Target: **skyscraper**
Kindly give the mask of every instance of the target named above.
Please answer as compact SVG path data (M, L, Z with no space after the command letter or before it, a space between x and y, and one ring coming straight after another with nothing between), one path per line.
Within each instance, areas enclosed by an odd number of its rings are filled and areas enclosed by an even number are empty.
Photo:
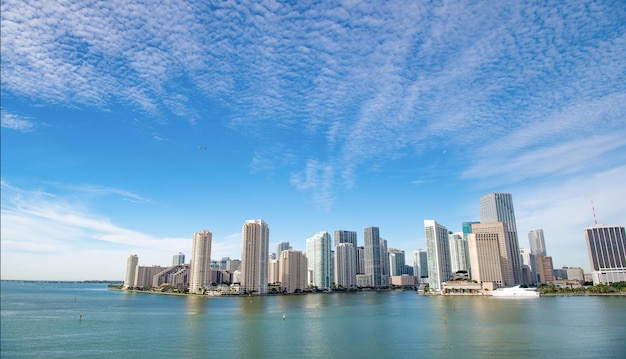
M448 231L446 227L439 225L435 220L424 220L425 233L428 257L428 281L430 290L436 292L441 292L443 283L453 278L452 277L448 236Z
M335 247L334 264L335 282L338 287L349 289L356 286L356 276L357 272L356 265L356 249L350 242L344 242L336 245Z
M289 242L279 242L276 247L276 251L275 256L276 254L276 259L279 260L280 258L280 256L283 250L287 250L291 248Z
M134 255L129 255L128 259L127 257L127 262L126 273L123 288L135 287L135 280L136 272L138 264L138 257L135 253Z
M291 249L281 251L279 268L281 287L289 293L292 293L303 290L307 287L307 258L302 252Z
M375 288L379 288L383 285L382 280L382 268L381 261L379 229L378 227L367 227L364 231L364 249L365 273L370 279L370 285Z
M450 232L448 236L449 240L450 253L451 261L451 269L453 274L459 271L468 271L466 246L466 242L463 238L463 233L452 233Z
M393 248L389 248L388 253L390 266L390 276L400 276L405 273L405 251Z
M207 230L203 230L194 234L192 246L192 254L189 280L190 284L189 293L197 293L203 287L211 284L211 255L212 233Z
M528 234L530 248L533 255L538 256L547 256L546 250L543 229L532 229Z
M414 274L417 279L418 283L425 283L428 276L428 266L427 251L420 249L414 251Z
M268 269L269 229L268 225L262 220L247 220L244 224L242 230L242 248L241 271L241 286L247 293L267 294L267 284L268 278L267 273Z
M179 253L173 256L173 258L172 265L177 266L175 265L180 265L184 264L185 260L185 255L181 252L179 252Z
M512 196L508 193L491 193L480 197L480 223L491 223L500 222L504 223L506 231L508 232L508 251L507 255L510 261L510 266L513 272L513 284L522 284L522 271L521 260L519 254L519 246Z
M331 259L331 238L328 232L319 232L306 240L306 253L308 264L308 269L311 274L311 284L321 289L330 289L333 282L333 277Z
M626 281L626 232L624 226L616 226L594 225L596 226L584 228L591 267L593 284L608 283Z
M334 233L334 246L336 246L341 243L351 243L355 249L357 246L357 232L355 231L339 230L335 230Z
M390 264L387 245L387 240L380 238L380 249L381 261L380 259L381 267L381 284L384 288L390 285Z
M506 224L502 222L493 222L489 223L473 224L472 234L468 235L470 239L475 238L476 245L474 247L470 242L470 251L475 249L477 253L472 253L470 258L472 262L472 278L479 282L494 282L501 286L508 286L522 283L516 283L511 264L513 253L510 248L511 242L509 237L510 233L507 229ZM519 250L516 250L514 257L520 258ZM498 243L497 251L493 248L494 243ZM501 271L499 275L494 274L497 270ZM474 277L475 274L480 277ZM499 264L499 268L495 267Z
M469 221L467 222L463 222L462 224L462 228L463 238L465 242L466 258L466 266L471 279L471 262L469 252L469 248L468 235L473 232L472 231L472 225L480 223L481 222L473 221Z

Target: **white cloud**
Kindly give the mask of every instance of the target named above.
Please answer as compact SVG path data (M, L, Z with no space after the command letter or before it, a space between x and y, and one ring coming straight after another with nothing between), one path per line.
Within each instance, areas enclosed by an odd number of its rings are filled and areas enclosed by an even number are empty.
M22 132L30 132L34 130L36 126L33 122L18 115L7 111L3 107L0 111L1 115L0 120L1 127L9 129L13 129Z

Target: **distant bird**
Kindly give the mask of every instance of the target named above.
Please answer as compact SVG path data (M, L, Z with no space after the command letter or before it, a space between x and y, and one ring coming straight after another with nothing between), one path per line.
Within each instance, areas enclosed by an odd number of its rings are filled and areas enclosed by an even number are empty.
M208 148L205 146L198 146L198 149L202 150L206 150Z

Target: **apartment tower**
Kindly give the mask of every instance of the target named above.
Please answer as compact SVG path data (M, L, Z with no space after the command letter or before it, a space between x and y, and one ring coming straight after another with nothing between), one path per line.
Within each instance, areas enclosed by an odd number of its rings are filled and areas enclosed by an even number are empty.
M247 220L242 227L242 248L241 271L241 287L246 293L267 294L268 272L269 226L262 220Z
M436 292L441 292L443 284L452 278L448 233L447 229L433 220L424 220L425 233L426 239L428 262L428 281L430 290Z
M192 251L189 281L190 285L189 290L190 293L197 293L203 287L211 284L211 255L212 233L207 230L203 230L194 234L192 246Z

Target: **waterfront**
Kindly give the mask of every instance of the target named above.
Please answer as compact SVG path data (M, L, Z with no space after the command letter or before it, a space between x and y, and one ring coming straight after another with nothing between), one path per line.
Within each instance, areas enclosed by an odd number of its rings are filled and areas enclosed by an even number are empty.
M479 297L427 297L408 291L320 294L285 296L208 298L210 297L157 295L108 290L106 284L79 283L1 282L1 357L6 358L114 357L118 358L157 357L199 358L203 357L252 358L281 357L370 357L423 358L442 357L483 358L487 357L576 358L600 357L619 358L626 352L626 297L546 297L531 299L503 299Z

